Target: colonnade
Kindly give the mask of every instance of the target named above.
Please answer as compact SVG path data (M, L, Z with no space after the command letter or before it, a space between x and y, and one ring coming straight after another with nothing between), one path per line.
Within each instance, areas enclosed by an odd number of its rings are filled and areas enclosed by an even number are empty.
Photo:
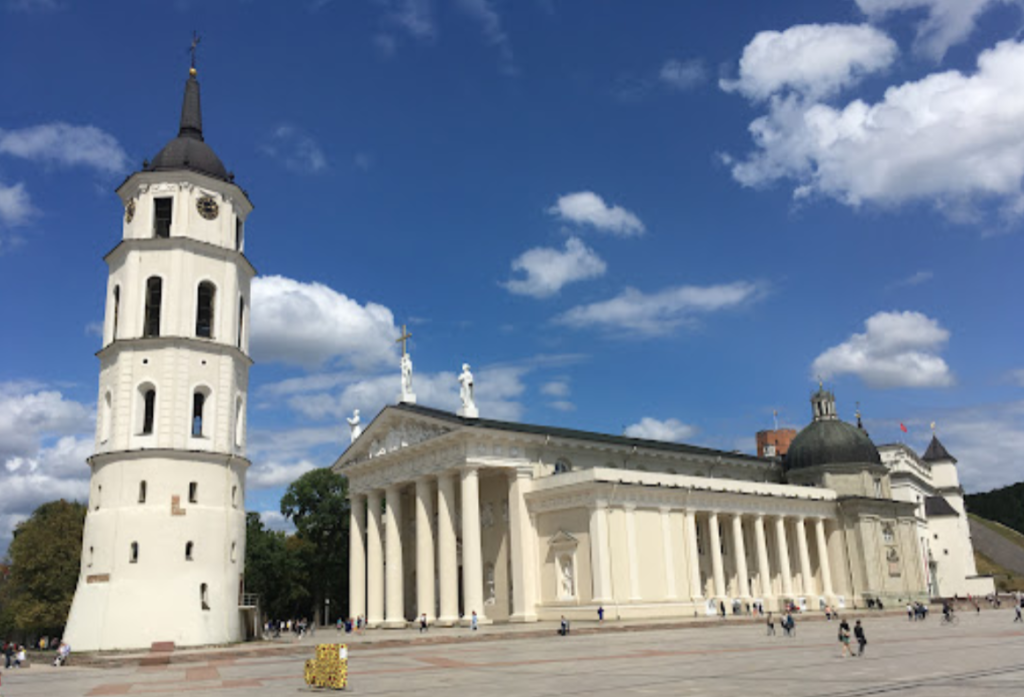
M428 620L447 626L468 620L474 610L480 623L486 623L480 517L480 475L477 467L468 466L418 478L414 482L392 483L385 488L351 494L350 561L350 616L365 616L368 626L405 627L410 616L405 606L403 553L407 540L402 527L402 490L409 484L415 485L415 549L416 571L415 616L427 615ZM524 496L528 473L509 469L509 521L513 599L513 620L528 620L534 617L533 573L526 566L526 553L535 543L531 535L524 535L523 530L529 521ZM459 617L458 539L461 532L462 605L465 617ZM457 513L456 486L460 488L460 517ZM436 504L437 530L432 524ZM461 531L456 526L461 516ZM437 491L434 498L434 479Z
M830 557L824 517L703 510L683 509L684 563L691 600L697 600L759 597L767 601L780 596L788 598L803 596L834 598ZM590 536L592 568L592 595L594 603L610 603L616 595L619 599L640 600L637 578L641 572L637 565L635 531L635 504L623 504L620 510L624 513L630 588L627 593L612 588L609 548L609 504L600 500L590 506ZM664 540L665 600L677 600L678 593L669 517L674 509L663 506L660 510ZM700 558L710 556L711 591L706 599ZM817 573L813 569L807 529L809 522L813 527ZM790 552L794 545L800 584L796 587ZM747 535L752 526L752 569L748 566ZM723 542L727 543L731 553L723 554ZM779 593L772 582L776 576L779 580ZM728 576L735 578L735 583L730 590ZM726 569L726 555L731 561L731 568Z

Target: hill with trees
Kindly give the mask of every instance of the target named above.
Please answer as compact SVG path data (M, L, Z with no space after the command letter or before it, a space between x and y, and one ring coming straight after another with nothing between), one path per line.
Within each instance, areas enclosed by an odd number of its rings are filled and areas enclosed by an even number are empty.
M1019 532L1024 534L1024 481L1009 486L983 493L965 495L965 503L970 512L982 518L997 522Z

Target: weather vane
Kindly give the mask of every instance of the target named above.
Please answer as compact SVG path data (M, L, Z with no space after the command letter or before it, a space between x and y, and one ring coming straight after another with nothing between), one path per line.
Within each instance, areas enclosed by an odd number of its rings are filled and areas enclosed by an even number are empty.
M191 62L190 67L193 72L196 70L196 59L197 49L201 39L200 35L195 30L193 36L189 50L191 57Z

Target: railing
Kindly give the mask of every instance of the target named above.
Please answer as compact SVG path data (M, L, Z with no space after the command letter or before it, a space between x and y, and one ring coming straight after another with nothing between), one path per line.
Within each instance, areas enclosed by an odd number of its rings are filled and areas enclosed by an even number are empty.
M244 593L241 597L239 605L240 608L256 608L258 605L258 601L259 595L251 593Z

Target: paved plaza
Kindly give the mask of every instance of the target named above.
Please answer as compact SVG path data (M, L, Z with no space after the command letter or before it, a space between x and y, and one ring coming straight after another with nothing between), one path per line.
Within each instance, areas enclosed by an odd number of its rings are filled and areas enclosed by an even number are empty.
M931 697L1024 695L1024 625L1013 623L1013 611L987 611L977 615L962 612L959 626L943 627L936 616L922 622L908 622L905 618L869 616L865 619L869 642L864 659L840 659L836 623L816 621L798 623L796 638L765 636L764 625L732 621L722 626L620 632L609 625L595 633L561 636L498 638L484 634L465 642L397 646L353 644L350 654L350 694L395 695L422 692L478 696L547 695L786 695L790 697L850 697L862 695L890 695ZM312 642L303 642L284 652L258 657L229 657L160 666L107 668L35 666L27 670L3 672L2 697L58 697L116 695L177 695L214 696L311 694L302 681L303 659L312 656ZM418 639L416 632L388 632L388 637ZM333 641L337 634L323 631L318 640Z

